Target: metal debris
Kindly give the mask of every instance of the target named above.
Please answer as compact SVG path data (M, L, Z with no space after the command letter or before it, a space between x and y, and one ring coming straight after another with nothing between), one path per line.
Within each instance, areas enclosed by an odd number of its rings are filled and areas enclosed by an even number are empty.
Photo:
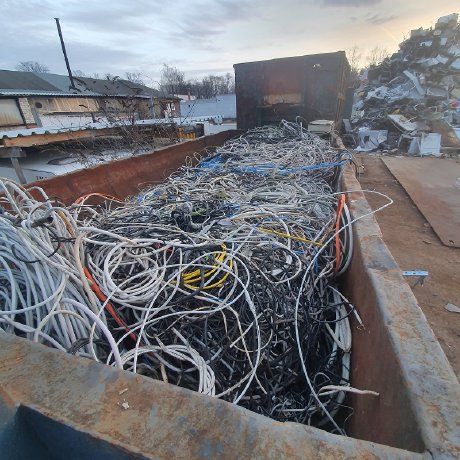
M456 313L460 313L460 308L457 306L451 303L447 303L444 307L447 311Z
M435 28L413 30L407 40L400 44L399 50L380 64L365 71L360 77L360 85L355 94L355 101L351 120L354 130L353 139L349 144L361 151L392 151L423 155L440 155L442 147L460 150L460 140L455 132L460 126L460 48L458 44L460 40L460 26L458 22L458 13L439 18ZM388 131L388 136L384 141L363 145L362 135L363 131L367 132Z

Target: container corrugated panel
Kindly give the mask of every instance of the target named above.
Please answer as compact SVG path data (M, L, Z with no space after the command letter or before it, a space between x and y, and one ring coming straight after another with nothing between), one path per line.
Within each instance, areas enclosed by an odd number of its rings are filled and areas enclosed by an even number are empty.
M345 91L348 79L350 68L344 51L333 53L311 55L237 64L234 66L237 104L237 120L239 129L248 129L266 124L277 124L283 119L294 121L297 116L303 117L306 123L315 119L326 119L338 122L341 118L345 99Z

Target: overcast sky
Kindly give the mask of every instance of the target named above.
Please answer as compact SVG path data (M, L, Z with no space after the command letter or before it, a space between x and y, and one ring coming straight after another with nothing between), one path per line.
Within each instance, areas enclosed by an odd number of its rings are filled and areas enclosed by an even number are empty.
M87 73L110 73L122 76L126 71L142 73L152 85L158 80L162 64L167 63L184 71L187 77L197 77L210 73L221 74L231 70L234 63L297 55L345 50L357 44L365 54L376 45L394 52L406 33L413 28L433 26L438 17L460 10L460 0L183 0L100 0L96 1L76 0L0 0L1 9L0 42L0 69L12 69L20 61L35 60L47 65L53 73L66 73L53 17L60 17L71 66Z

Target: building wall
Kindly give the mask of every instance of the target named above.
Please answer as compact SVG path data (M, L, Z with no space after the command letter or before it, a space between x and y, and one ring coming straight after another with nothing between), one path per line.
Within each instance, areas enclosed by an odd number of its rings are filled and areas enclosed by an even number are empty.
M29 97L29 102L39 121L42 125L48 127L83 126L95 121L107 122L108 121L116 122L122 119L128 119L134 116L137 119L151 118L148 99L144 99L105 97L37 97Z
M155 118L180 117L180 106L179 101L164 99L133 98L97 97L67 97L29 96L4 99L0 99L0 131L29 128L39 126L54 128L86 126L94 121L105 122L115 122L134 119L139 120Z
M31 108L27 99L27 98L23 97L19 97L18 99L18 103L24 119L26 126L33 125L31 126L36 126L36 122L31 110Z
M29 97L29 105L35 110L39 116L43 114L68 113L88 113L97 112L99 108L96 98L72 97Z
M193 117L216 116L220 115L224 119L229 119L236 120L236 98L235 94L230 94L228 95L220 95L214 98L208 99L198 99L191 101L186 100L180 103L182 117Z

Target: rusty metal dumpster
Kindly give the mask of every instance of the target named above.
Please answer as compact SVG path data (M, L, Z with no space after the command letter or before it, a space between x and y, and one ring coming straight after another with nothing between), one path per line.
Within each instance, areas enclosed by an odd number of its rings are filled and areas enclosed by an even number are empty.
M319 429L293 423L280 423L226 402L171 385L56 351L20 338L0 333L0 457L10 459L159 458L459 458L460 387L442 350L392 256L383 242L378 225L371 215L356 223L354 229L357 245L352 262L343 280L343 291L358 308L365 328L353 327L352 386L374 388L381 395L377 398L351 397L348 402L355 411L348 423L349 438L331 434ZM57 196L69 203L83 193L99 192L124 196L136 193L145 183L160 181L182 164L188 155L222 143L238 132L228 131L163 149L146 155L117 161L90 169L38 182L50 196ZM343 175L342 187L350 192L348 200L354 218L371 211L350 167ZM122 406L124 399L129 400L129 410Z
M238 129L247 129L268 124L277 124L283 119L294 121L297 116L301 116L307 123L313 120L320 119L332 120L338 122L342 117L350 68L344 50L339 52L282 58L263 61L234 64Z

